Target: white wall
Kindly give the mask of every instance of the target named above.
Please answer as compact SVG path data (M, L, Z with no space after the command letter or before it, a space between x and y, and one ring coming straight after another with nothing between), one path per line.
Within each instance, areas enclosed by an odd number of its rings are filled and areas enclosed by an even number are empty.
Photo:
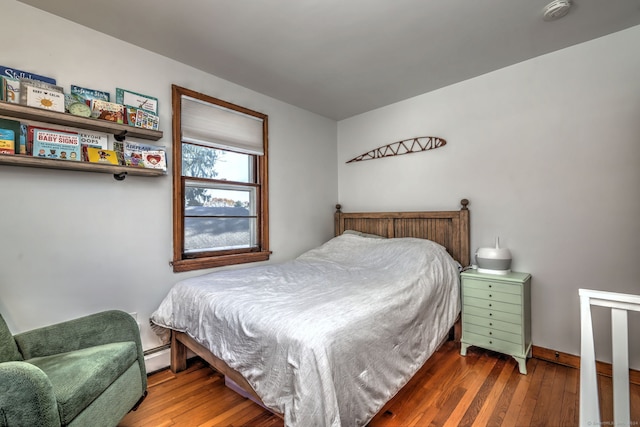
M533 274L533 333L534 345L579 354L579 322L577 292L578 287L640 293L634 266L640 247L640 203L638 195L640 176L640 59L636 54L640 26L523 63L337 123L338 147L336 154L336 123L12 0L3 0L2 64L55 77L66 89L72 84L112 91L118 86L159 97L163 146L171 146L170 84L174 83L266 113L270 119L270 196L272 262L288 259L332 236L332 209L338 197L346 210L457 209L459 198L471 199L472 248L491 244L497 234L514 255L513 268ZM0 310L15 333L110 307L139 313L145 349L158 344L145 322L174 282L199 272L176 274L171 272L171 177L155 178L130 177L118 183L109 175L0 166ZM447 138L447 146L430 152L345 165L345 161L371 149L397 140L426 134ZM598 340L598 357L607 361L606 339ZM599 335L606 335L607 318L597 313ZM640 317L632 316L633 329Z
M175 274L169 265L172 255L172 186L170 176L158 178L129 177L123 182L114 181L113 175L4 166L0 166L0 310L14 333L105 309L115 308L138 313L145 348L155 347L159 343L146 322L174 282L205 271ZM3 24L0 28L0 36L3 40L0 64L53 77L67 90L71 84L110 91L114 97L116 86L159 97L161 128L165 136L158 144L171 147L171 84L176 84L236 103L269 115L270 195L270 226L272 262L289 259L331 237L333 232L333 208L337 200L336 122L302 110L168 59L11 0L3 0Z
M513 252L513 269L532 273L533 344L579 355L579 310L578 291L579 287L640 294L640 282L635 264L640 253L640 60L637 54L640 26L525 62L339 122L338 143L339 198L345 210L404 210L457 209L460 198L470 198L472 249L493 244L496 235ZM424 153L346 164L347 160L376 147L407 138L428 135L446 138L447 146ZM598 359L610 360L605 338L597 340ZM597 336L607 336L608 318L598 315ZM637 337L640 317L631 315ZM638 355L639 343L633 339L632 347Z

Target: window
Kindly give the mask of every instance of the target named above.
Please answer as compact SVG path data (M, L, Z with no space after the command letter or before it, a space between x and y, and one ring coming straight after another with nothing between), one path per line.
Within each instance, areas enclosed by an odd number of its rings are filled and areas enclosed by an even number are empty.
M268 246L268 203L267 150L268 116L185 88L172 85L173 114L173 139L174 251L173 268L175 272L267 260L270 254Z

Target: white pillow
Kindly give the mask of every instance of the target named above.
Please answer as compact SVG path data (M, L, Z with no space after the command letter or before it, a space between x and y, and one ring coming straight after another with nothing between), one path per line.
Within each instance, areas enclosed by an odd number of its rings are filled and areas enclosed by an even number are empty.
M345 234L349 234L356 235L362 237L369 238L386 239L386 237L374 234L366 233L354 230L346 230L342 233Z

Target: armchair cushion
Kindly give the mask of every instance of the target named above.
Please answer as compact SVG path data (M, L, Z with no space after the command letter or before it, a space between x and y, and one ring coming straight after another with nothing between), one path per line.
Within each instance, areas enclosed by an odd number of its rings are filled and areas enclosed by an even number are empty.
M21 353L20 353L13 337L4 320L0 314L0 363L10 361L18 361L23 360Z
M53 393L56 399L62 425L68 424L85 408L124 373L137 360L137 348L133 341L106 344L60 354L34 358L25 361L41 369L49 379L53 387Z

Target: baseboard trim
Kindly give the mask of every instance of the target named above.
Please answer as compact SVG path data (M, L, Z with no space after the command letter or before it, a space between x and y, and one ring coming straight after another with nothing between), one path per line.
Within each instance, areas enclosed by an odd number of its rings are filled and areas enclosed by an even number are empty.
M532 357L542 360L567 366L579 369L580 367L580 356L565 353L554 350L536 346L532 346ZM610 377L612 376L612 364L598 361L596 363L597 374ZM640 385L640 371L632 369L629 370L630 383L637 385Z

